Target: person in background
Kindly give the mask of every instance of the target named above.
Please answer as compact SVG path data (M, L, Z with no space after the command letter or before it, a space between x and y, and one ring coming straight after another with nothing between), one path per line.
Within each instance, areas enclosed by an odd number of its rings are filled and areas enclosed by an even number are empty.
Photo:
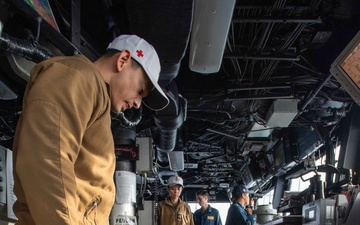
M183 189L183 179L178 176L171 176L168 180L167 186L168 185L167 189L169 194L168 198L158 203L158 225L194 225L193 217L190 206L186 202L179 199Z
M14 211L17 218L16 225L42 225L109 224L109 216L115 200L115 187L113 177L115 169L115 162L114 143L111 130L111 111L117 113L133 107L138 109L143 101L150 109L157 110L164 108L168 103L168 99L158 84L160 69L160 64L158 56L154 48L143 39L135 35L120 35L110 43L105 54L93 62L83 55L53 57L37 64L32 70L24 95L22 113L18 122L13 146L14 162L14 191L17 199L14 205Z
M195 225L222 225L222 223L219 212L218 210L212 207L208 203L208 201L209 195L207 190L201 190L197 192L197 201L201 207L201 208L195 211L193 215Z
M245 185L237 185L233 190L232 194L234 199L233 203L231 205L228 210L226 221L225 225L254 225L255 223L256 218L254 214L253 215L254 200L250 200L249 192Z

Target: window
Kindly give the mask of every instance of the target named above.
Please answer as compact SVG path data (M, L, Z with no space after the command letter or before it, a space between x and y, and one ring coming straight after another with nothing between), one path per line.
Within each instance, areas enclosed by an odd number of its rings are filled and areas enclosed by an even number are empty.
M315 175L316 173L314 172L310 172L298 178L291 179L291 181L289 191L300 192L304 190L309 187L310 183L309 179ZM318 166L324 164L326 159L326 156L324 156L315 161L315 165ZM326 174L324 173L317 173L320 174L321 176L321 180L324 182L326 179Z
M272 190L266 194L261 198L260 197L257 201L257 205L265 205L272 204L274 192L274 190Z

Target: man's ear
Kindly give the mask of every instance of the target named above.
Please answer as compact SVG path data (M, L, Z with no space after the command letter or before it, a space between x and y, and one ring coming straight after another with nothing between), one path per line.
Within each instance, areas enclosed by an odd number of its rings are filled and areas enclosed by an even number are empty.
M117 58L116 65L116 69L119 71L121 71L126 63L131 63L131 54L129 50L127 49L125 49L121 51Z

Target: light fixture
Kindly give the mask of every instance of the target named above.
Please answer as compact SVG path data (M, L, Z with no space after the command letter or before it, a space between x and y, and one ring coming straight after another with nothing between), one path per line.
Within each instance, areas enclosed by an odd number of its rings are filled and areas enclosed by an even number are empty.
M221 64L231 21L236 1L237 0L195 0L194 16L191 34L189 67L192 71L206 74L209 73L215 73L219 71Z
M168 153L168 157L170 168L170 170L175 171L180 171L184 170L184 152L182 151L175 151L175 150Z

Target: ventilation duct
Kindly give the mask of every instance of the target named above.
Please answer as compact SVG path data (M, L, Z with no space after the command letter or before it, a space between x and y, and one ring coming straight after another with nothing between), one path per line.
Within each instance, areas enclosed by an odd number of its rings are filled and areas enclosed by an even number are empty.
M195 5L193 22L191 35L190 48L190 55L189 66L192 71L202 73L215 73L219 71L223 55L231 21L236 0L195 0Z
M167 94L170 101L169 105L165 109L158 111L155 117L154 116L155 123L160 130L158 138L155 143L158 150L157 157L158 155L158 161L162 167L165 163L167 163L168 159L168 153L172 151L175 148L177 139L177 130L180 128L184 121L184 115L185 103L184 99L180 98L177 89L176 84L173 80L168 86Z

